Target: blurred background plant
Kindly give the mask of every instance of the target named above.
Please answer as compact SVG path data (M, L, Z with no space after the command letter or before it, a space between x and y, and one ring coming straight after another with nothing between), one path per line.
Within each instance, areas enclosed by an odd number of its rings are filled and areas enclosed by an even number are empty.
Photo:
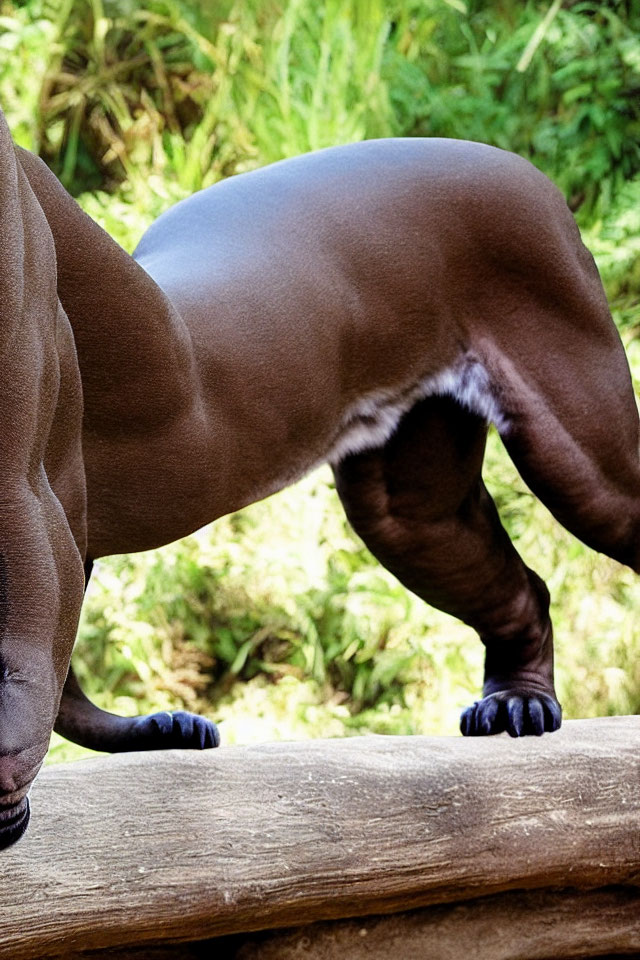
M382 136L442 136L481 140L526 155L562 188L601 270L634 370L639 370L640 212L640 0L618 2L437 0L187 0L0 0L0 101L18 142L42 155L87 211L130 251L152 219L178 199L227 176L326 145ZM86 688L103 706L125 712L185 706L221 718L226 742L369 731L454 733L459 711L480 689L482 649L470 630L416 600L374 562L343 520L329 471L323 469L296 487L157 553L110 559L98 564L89 593L74 662ZM529 564L547 578L554 598L559 688L567 717L640 711L640 586L630 573L585 549L561 529L529 493L492 435L485 472L508 530ZM77 754L56 741L52 758Z

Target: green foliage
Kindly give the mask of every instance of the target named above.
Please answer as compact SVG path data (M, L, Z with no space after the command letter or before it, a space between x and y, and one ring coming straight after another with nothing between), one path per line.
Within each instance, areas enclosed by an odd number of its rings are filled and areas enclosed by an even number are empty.
M590 211L597 199L606 206L622 183L640 171L640 6L623 4L577 3L563 10L558 2L549 7L550 17L543 17L544 8L540 3L511 4L471 3L467 12L456 8L443 15L440 3L402 2L395 28L398 40L388 48L386 76L394 77L392 98L399 127L411 135L442 136L484 141L529 157L563 189L574 210L584 204Z
M152 174L193 190L239 170L335 143L391 134L458 137L485 141L529 156L562 187L574 208L592 209L598 200L605 210L622 183L640 172L640 6L637 2L546 4L533 0L496 5L485 0L330 0L318 5L305 0L248 0L212 5L162 0L32 0L23 7L8 3L0 52L0 89L8 92L6 107L17 112L26 133L76 193L88 185L112 188L122 180L140 187ZM32 126L36 103L41 104L37 136Z
M222 20L166 0L149 0L140 6L99 0L46 0L44 9L49 25L51 52L44 76L39 71L41 124L36 144L66 185L76 192L88 186L112 186L124 180L141 190L149 174L174 179L190 192L233 172L323 146L390 132L389 107L380 72L388 25L381 0L330 0L321 6L292 0L283 11L264 3L235 3Z
M638 294L640 290L640 177L636 176L621 186L604 216L597 216L583 229L583 237L596 259L610 299L616 301L618 326L623 330L637 328L639 324Z
M575 212L604 277L635 371L640 370L640 342L637 338L640 282L640 5L637 0L596 2L448 0L225 0L215 4L199 0L0 0L0 100L17 141L42 153L88 211L129 251L161 210L204 185L261 164L336 143L389 135L447 136L481 140L526 155L558 183ZM346 526L327 470L298 486L157 553L103 560L94 574L75 656L76 668L88 691L104 706L125 713L182 706L221 719L226 742L359 732L456 732L458 711L480 690L483 650L471 631L407 594L372 558ZM560 697L567 716L640 711L640 650L637 627L640 587L631 574L584 548L562 530L526 490L494 435L489 446L486 474L507 528L527 562L546 578L552 590ZM69 746L57 743L53 756L69 756Z
M50 46L53 40L55 29L52 21L42 18L39 9L33 6L0 3L0 104L10 124L14 138L20 145L32 150L37 143L38 117L38 102L43 79L48 66Z

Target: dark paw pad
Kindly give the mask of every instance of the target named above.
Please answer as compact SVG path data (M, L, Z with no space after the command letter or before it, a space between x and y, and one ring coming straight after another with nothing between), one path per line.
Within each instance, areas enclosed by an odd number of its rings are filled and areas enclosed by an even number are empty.
M539 735L557 730L561 726L562 710L559 704L552 696L541 693L530 693L514 691L505 691L492 694L475 703L461 714L460 727L462 734L466 736L482 736L495 734L507 731L513 738L525 735Z
M206 749L219 746L220 736L216 724L206 718L183 711L162 712L139 718L136 722L136 735L142 741L138 749Z

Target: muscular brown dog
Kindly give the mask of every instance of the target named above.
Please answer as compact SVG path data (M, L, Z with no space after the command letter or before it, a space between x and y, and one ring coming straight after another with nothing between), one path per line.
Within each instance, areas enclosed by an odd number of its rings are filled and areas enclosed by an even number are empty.
M521 560L504 531L480 476L488 421L493 421L524 479L562 524L589 545L640 571L640 484L638 420L627 362L591 258L561 195L543 175L519 157L481 144L441 140L386 140L330 149L233 178L180 203L154 223L131 258L82 212L40 160L13 147L4 121L0 130L2 353L2 502L0 586L0 843L6 845L23 833L28 819L27 792L43 758L52 727L74 741L102 750L214 746L218 735L212 723L185 713L124 719L99 710L85 698L68 666L82 599L83 573L98 556L154 548L286 486L323 460L332 463L340 495L353 526L380 561L417 595L475 627L487 649L483 698L463 713L461 730L467 735L540 733L558 728L562 714L554 692L552 637L547 587Z

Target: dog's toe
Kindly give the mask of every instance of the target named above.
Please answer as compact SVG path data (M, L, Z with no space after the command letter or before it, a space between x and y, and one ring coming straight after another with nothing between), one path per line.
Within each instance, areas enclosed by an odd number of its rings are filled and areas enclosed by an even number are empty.
M491 694L466 709L461 715L460 728L463 736L485 736L506 732L513 737L532 735L538 736L545 732L552 732L561 726L562 711L560 705L551 695L513 690Z

